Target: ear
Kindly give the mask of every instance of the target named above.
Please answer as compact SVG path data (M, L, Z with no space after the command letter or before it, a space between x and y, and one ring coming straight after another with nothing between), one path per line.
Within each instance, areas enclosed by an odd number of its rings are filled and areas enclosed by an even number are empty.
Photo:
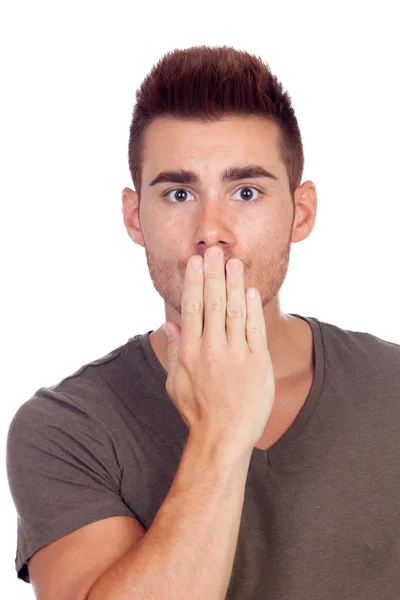
M315 186L312 181L307 181L295 189L295 212L292 229L291 242L295 243L304 240L309 236L315 225L317 210L317 195Z
M122 191L122 210L124 223L129 237L137 244L143 247L145 246L140 223L139 212L139 197L136 191L129 188L124 188Z

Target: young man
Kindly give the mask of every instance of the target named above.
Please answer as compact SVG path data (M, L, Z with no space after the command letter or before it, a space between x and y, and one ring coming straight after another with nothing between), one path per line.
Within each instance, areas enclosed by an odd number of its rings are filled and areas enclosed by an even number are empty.
M307 238L316 223L317 197L312 181L301 182L304 160L300 133L289 96L260 59L232 48L197 47L169 53L156 65L138 90L129 139L129 162L135 189L123 189L123 220L131 240L144 247L152 281L165 302L165 313L172 339L168 340L162 327L130 338L126 344L87 364L52 387L40 388L16 413L8 431L7 464L10 487L18 514L17 571L19 578L32 583L38 598L90 600L133 598L182 599L321 599L398 600L400 593L399 451L400 447L400 346L366 333L345 330L311 317L281 313L278 295L288 268L291 244ZM200 257L200 269L191 269L189 258ZM257 291L253 299L246 294L252 287Z

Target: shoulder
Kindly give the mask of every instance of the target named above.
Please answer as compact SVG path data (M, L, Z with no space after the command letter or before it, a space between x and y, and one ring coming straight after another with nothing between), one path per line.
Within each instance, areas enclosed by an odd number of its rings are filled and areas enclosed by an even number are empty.
M391 383L395 388L400 390L400 344L394 341L390 341L370 332L348 329L320 321L321 331L325 357L331 367L340 367L339 371L348 373L350 377L360 379L367 383Z

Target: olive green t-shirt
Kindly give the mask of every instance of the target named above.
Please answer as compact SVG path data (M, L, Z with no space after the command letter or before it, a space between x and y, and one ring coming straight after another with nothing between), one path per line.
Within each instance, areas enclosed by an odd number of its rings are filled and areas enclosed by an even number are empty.
M250 461L238 540L227 600L400 600L400 345L363 332L345 330L314 318L293 314L312 325L315 356L315 375L309 396L291 427L266 451L254 448ZM10 488L17 512L17 544L15 564L18 577L30 583L27 561L38 549L91 522L118 515L134 516L148 530L173 481L189 431L165 389L167 374L151 348L149 332L136 335L107 355L86 364L54 386L41 388L17 410L9 427L7 446L7 469Z

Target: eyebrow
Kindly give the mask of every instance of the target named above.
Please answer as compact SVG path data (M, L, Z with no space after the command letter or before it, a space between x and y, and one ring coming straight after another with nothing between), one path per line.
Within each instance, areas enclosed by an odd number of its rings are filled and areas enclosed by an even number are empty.
M278 181L277 177L260 165L249 165L247 166L238 166L229 168L222 171L220 179L222 183L249 178L266 178ZM200 185L200 177L195 171L181 169L177 171L162 171L153 179L149 185L152 186L165 182L172 183Z

